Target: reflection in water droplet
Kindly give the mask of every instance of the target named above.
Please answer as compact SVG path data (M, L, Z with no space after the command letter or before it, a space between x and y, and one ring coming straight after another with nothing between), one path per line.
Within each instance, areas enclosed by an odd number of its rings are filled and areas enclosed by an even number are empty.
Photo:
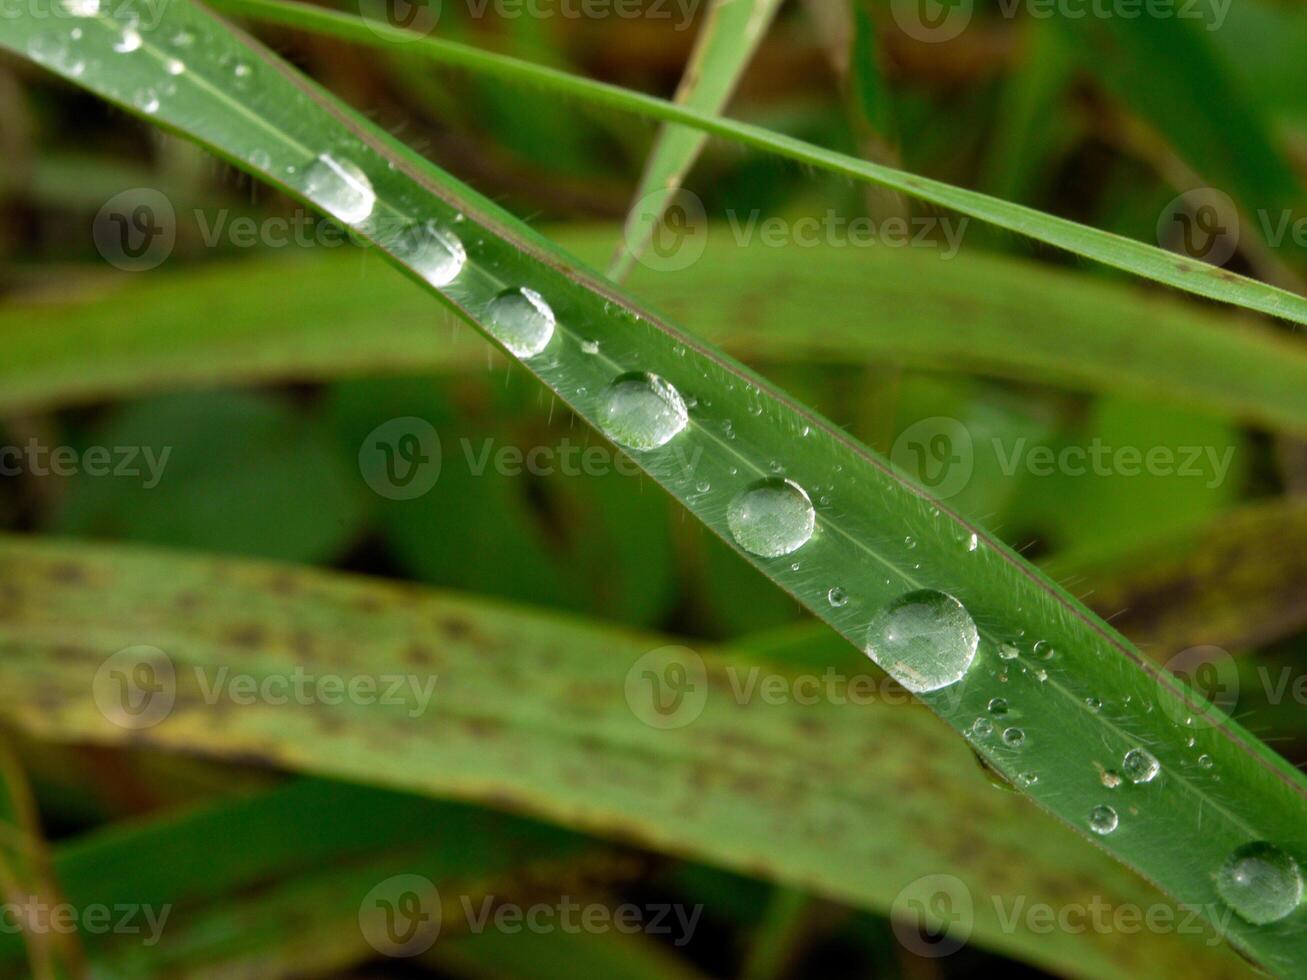
M869 628L866 651L873 660L913 694L934 691L955 683L965 675L974 659L979 639L976 625L958 599L933 590L922 590L907 594L893 601L874 618Z
M143 41L139 32L132 28L125 28L117 41L113 44L113 50L119 53L129 53L138 50L142 45Z
M1089 825L1091 830L1100 835L1111 834L1117 827L1119 822L1117 813L1112 807L1105 805L1097 805L1091 811L1089 817Z
M1022 729L1013 727L1006 729L1003 733L1003 739L1006 744L1014 748L1022 745L1025 740L1025 734Z
M356 164L324 154L317 157L305 170L303 189L308 198L332 216L348 225L355 225L370 217L376 203L376 196L370 180Z
M1008 711L1008 704L1006 700L1002 698L994 698L989 701L987 708L990 712L997 715L1005 715Z
M554 336L555 316L550 306L535 290L524 287L502 292L491 301L487 311L488 329L511 353L520 358L530 358L542 352Z
M465 267L467 256L463 244L454 234L442 228L434 221L426 221L409 225L400 232L394 245L396 254L428 283L437 287L444 287L453 281Z
M983 717L976 718L971 728L971 734L975 737L982 738L987 737L993 734L994 727L991 721Z
M801 547L811 538L815 528L815 512L807 493L797 484L785 478L769 478L758 481L735 496L728 508L728 526L737 543L746 551L762 557L777 557L789 554Z
M1151 782L1158 774L1161 768L1158 759L1146 750L1141 748L1134 748L1125 753L1122 762L1122 770L1127 778L1133 783L1138 784Z
M628 449L647 451L663 446L684 429L688 421L688 413L684 402L676 388L658 375L635 372L619 376L604 390L600 412L600 426L607 436Z
M1282 920L1297 908L1302 898L1303 882L1299 866L1293 857L1277 846L1260 841L1241 846L1228 857L1217 873L1216 882L1218 893L1240 917L1257 926Z
M843 588L838 586L831 588L828 592L828 600L831 606L837 608L845 606L848 601L848 596L846 592Z

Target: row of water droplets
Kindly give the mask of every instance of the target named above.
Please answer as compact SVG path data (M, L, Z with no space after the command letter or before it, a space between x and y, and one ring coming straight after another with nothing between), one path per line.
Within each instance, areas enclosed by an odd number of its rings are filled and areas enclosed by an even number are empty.
M980 640L974 619L956 598L935 590L918 589L893 600L874 615L867 629L865 652L910 692L921 694L940 690L960 681L972 666ZM726 507L729 532L741 549L762 559L793 556L811 540L817 529L816 510L807 491L793 480L772 474L739 488ZM598 423L608 438L634 452L648 453L670 444L690 423L687 401L673 384L651 372L615 370L615 375L599 395ZM1263 924L1280 920L1299 907L1303 886L1300 869L1290 854L1260 840L1235 849L1215 875L1219 893L1247 922ZM352 228L377 233L378 195L364 170L340 155L320 154L302 168L286 167L286 179L335 219ZM548 301L538 292L525 286L495 290L480 320L512 355L526 362L545 354L554 340L558 321ZM450 288L468 268L467 251L456 233L436 222L401 221L383 243L433 287ZM1126 751L1119 770L1103 773L1104 786L1151 783L1162 770L1159 761L1143 747ZM38 34L28 48L32 57L77 77L86 66L61 39ZM1017 726L996 726L990 718L978 718L971 729L974 738L998 733L1007 748L1020 748L1026 733ZM1088 814L1089 829L1104 836L1116 832L1120 819L1114 807L1101 803ZM134 23L121 27L113 52L127 56L142 49L143 40ZM134 92L132 101L142 112L155 113L170 86ZM75 20L100 16L100 0L63 0L65 9ZM178 53L192 46L194 33L177 29L167 41ZM832 586L825 596L833 610L846 606L850 598L842 586ZM181 58L169 53L164 60L165 73L176 78L187 70ZM251 70L247 62L226 60L234 81L248 79ZM1009 712L1006 699L994 698L988 702L989 714L1000 720ZM581 340L580 351L593 357L601 354L597 341ZM1002 660L1016 657L1016 648L1004 643L999 650ZM82 38L81 27L73 26L65 37L74 44ZM1033 653L1052 655L1051 648L1036 642ZM270 161L265 154L251 161L264 170ZM966 551L977 551L978 536L971 534ZM1018 777L1026 786L1038 781L1034 773ZM711 488L701 483L696 489L705 494Z

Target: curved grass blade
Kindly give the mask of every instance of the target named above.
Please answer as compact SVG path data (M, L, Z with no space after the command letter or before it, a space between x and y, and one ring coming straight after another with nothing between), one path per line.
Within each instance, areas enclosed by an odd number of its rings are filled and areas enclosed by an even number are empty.
M1307 972L1306 908L1277 903L1275 919L1220 916L1242 897L1218 886L1219 872L1251 843L1276 848L1285 899L1300 896L1290 872L1307 861L1301 826L1307 791L1303 775L1219 711L1200 710L1181 681L1159 671L1100 619L1007 548L909 483L864 447L745 368L635 304L508 213L437 169L199 8L175 2L150 32L101 14L81 19L76 39L61 25L22 16L13 21L2 42L104 96L198 140L382 245L395 262L514 355L574 412L616 442L699 519L855 646L869 653L967 739L986 762L1042 806L1180 899L1226 923L1230 940L1276 972ZM1161 761L1138 783L1104 775L1125 769L1140 750Z
M702 25L674 101L712 115L720 114L775 16L782 0L713 0ZM654 233L709 137L704 133L678 126L663 126L651 150L624 226L624 234L607 274L616 281L624 278L638 257L648 248Z
M694 858L886 913L904 887L923 876L949 874L965 885L974 910L973 941L1063 974L1242 975L1241 964L1209 934L1046 931L1013 910L1033 903L1082 910L1097 899L1117 908L1174 908L1141 879L1011 793L996 791L964 744L836 636L754 639L741 651L691 650L671 639L423 588L251 561L185 557L142 549L0 538L0 640L0 714L43 738L156 748L264 764L521 810L670 854ZM166 654L176 680L132 729L110 722L92 695L92 677L115 651L143 644ZM386 699L298 698L282 704L240 698L251 683L272 690L299 674L313 693L316 678L408 678ZM660 715L645 674L665 662L682 664L700 679L684 707ZM248 862L222 861L223 878L249 874ZM814 699L829 671L845 685ZM167 877L171 861L139 871ZM388 835L414 824L392 821ZM778 683L793 697L774 697Z
M1088 391L1122 392L1188 404L1274 429L1307 435L1307 344L1240 319L1085 275L973 252L959 253L941 276L938 256L911 249L813 249L798 263L787 250L741 244L724 229L709 230L704 258L673 275L636 267L628 289L657 308L693 326L698 336L758 363L891 364L988 374ZM357 374L481 369L486 347L476 335L435 322L427 296L378 263L335 252L287 263L280 259L256 260L119 280L0 305L0 410L9 412L63 406L184 386L331 378ZM558 228L555 240L594 268L610 251L613 229ZM188 314L196 305L222 314L198 319ZM760 282L775 294L759 303ZM819 325L809 315L823 309Z
M215 0L218 9L268 22L311 30L374 46L403 41L407 50L446 65L542 87L582 101L686 126L856 180L866 181L944 207L1097 262L1201 296L1264 313L1300 324L1307 324L1307 298L1219 268L1205 266L1156 247L1029 208L826 149L760 127L715 116L654 97L455 43L367 24L357 18L283 0Z

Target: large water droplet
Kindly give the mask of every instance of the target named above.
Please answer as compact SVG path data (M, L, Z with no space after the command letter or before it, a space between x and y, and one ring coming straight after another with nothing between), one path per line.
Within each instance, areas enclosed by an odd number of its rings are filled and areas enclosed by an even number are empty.
M370 180L356 164L324 154L319 156L307 167L304 177L304 193L316 204L340 221L348 225L358 224L370 216L376 204L376 196Z
M815 527L815 511L805 490L791 480L777 477L760 480L739 493L730 503L727 516L730 530L737 543L748 552L763 557L777 557L789 554L801 547L811 538Z
M461 241L452 233L443 229L435 221L426 221L408 226L399 233L395 246L396 253L427 282L436 287L444 287L453 281L464 268L467 258L466 251Z
M1161 769L1159 761L1147 750L1140 748L1130 749L1124 756L1122 763L1122 770L1125 776L1133 783L1137 784L1150 782L1157 776Z
M600 425L606 435L624 447L640 451L649 451L663 446L684 429L688 421L688 412L683 399L675 387L657 375L634 372L619 376L604 390L600 412Z
M524 287L502 292L491 301L488 310L488 329L514 355L521 358L533 357L545 349L553 336L556 322L552 309L538 292Z
M975 623L960 602L951 596L932 590L922 590L907 594L893 601L874 618L869 628L866 653L904 687L915 693L934 691L955 683L965 675L974 659L978 644L978 633Z
M1277 846L1261 841L1244 845L1235 850L1222 865L1217 874L1216 883L1219 894L1239 916L1257 926L1281 920L1295 910L1301 901L1303 885L1300 869L1294 858Z
M1089 817L1089 824L1092 831L1100 835L1107 835L1116 830L1119 821L1117 812L1111 807L1106 805L1097 805L1091 811Z

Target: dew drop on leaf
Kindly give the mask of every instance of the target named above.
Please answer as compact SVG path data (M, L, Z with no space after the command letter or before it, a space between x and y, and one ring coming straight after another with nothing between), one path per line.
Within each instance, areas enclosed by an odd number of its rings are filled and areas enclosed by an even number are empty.
M447 286L459 275L467 261L466 251L460 239L452 233L442 228L434 221L426 221L410 225L400 232L394 245L395 254L419 274L428 283L437 287Z
M142 45L143 41L139 32L132 28L125 28L117 41L113 44L113 51L120 53L130 53L139 49Z
M975 623L961 603L951 596L932 590L920 590L899 597L878 613L869 627L866 650L871 659L913 694L935 691L955 683L964 676L974 660L979 638Z
M370 217L376 203L376 196L370 181L359 167L348 161L338 160L326 154L317 157L305 171L303 190L307 197L333 217L348 225L355 225Z
M1156 757L1146 750L1141 748L1134 748L1125 753L1122 763L1122 770L1126 777L1133 783L1138 784L1151 782L1160 772L1161 767Z
M538 355L549 344L555 329L555 316L550 306L535 290L524 287L503 291L491 301L487 313L487 326L491 334L518 358L528 358Z
M815 529L815 511L805 490L791 480L775 477L758 481L735 496L728 508L728 526L737 543L749 553L762 557L777 557L793 553L810 539Z
M848 601L848 597L847 592L842 588L837 586L830 589L827 595L828 601L832 607L840 608L846 605Z
M604 390L600 412L600 425L606 435L624 447L640 451L653 450L666 444L687 426L688 412L683 399L675 387L659 376L648 373L633 372L619 376Z
M1090 829L1095 833L1101 835L1106 835L1115 831L1119 823L1118 814L1112 807L1105 805L1097 805L1090 811L1089 820Z
M1301 872L1295 859L1279 847L1260 840L1239 847L1223 863L1216 876L1217 891L1224 901L1242 918L1256 925L1270 924L1284 918L1296 909L1301 900L1303 889Z

